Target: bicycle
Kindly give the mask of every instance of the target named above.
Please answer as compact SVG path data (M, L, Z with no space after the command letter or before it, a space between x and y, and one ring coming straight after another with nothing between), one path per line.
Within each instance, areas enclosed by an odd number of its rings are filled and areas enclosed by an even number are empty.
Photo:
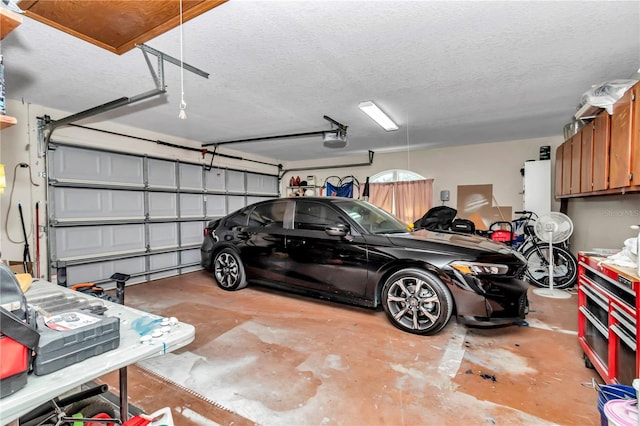
M501 241L522 254L528 264L525 273L528 282L538 287L545 288L549 287L549 243L543 241L535 234L534 226L530 223L538 218L535 212L523 210L514 212L521 216L510 222L497 222L491 225L490 230L496 224L510 224L509 239ZM557 289L567 289L573 287L577 280L578 267L576 258L568 249L566 242L552 245L553 257L553 287Z

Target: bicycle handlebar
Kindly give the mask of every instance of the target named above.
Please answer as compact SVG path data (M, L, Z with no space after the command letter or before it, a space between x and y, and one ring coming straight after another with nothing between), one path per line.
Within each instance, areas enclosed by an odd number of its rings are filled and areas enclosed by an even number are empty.
M532 211L524 210L520 211L515 211L514 214L525 216L530 219L535 217L536 218L538 217L536 213Z

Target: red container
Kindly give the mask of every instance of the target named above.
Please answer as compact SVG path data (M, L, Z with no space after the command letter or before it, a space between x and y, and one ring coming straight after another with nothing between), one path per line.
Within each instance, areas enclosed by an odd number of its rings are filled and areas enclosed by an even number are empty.
M27 380L29 354L27 347L5 335L0 335L0 397L7 396L22 388L26 384Z
M492 232L491 237L492 240L500 242L508 242L512 241L513 237L513 235L511 231L505 230L496 230Z
M31 359L31 349L35 348L39 340L39 334L33 325L36 317L32 309L27 306L25 297L13 272L5 265L0 262L0 398L10 395L21 389L26 385ZM6 306L12 310L5 309Z

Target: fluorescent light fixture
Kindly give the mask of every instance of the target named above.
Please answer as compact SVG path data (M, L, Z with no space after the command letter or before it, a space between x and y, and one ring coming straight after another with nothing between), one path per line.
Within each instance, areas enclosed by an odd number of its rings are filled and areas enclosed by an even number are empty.
M398 126L375 104L371 101L364 101L359 104L359 108L364 112L377 123L387 131L397 130Z

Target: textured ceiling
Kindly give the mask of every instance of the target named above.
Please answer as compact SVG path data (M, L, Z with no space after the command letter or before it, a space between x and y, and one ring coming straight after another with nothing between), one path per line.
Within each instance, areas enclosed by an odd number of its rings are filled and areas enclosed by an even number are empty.
M166 64L167 95L105 113L83 122L88 125L108 120L205 143L331 129L324 114L348 126L349 146L341 151L324 148L320 137L265 141L228 146L235 150L263 155L281 161L305 160L368 152L405 149L409 146L438 146L543 137L562 134L564 124L569 122L584 91L602 81L629 77L640 68L640 2L573 2L551 1L520 2L340 1L230 1L184 24L184 61L211 74L208 80L185 71L186 120L178 120L180 97L180 68ZM155 87L139 48L119 56L25 17L23 24L2 40L7 97L75 113L124 96L133 96ZM399 124L400 130L386 133L357 108L359 102L372 99ZM178 59L180 55L180 32L176 28L150 41L146 44Z

